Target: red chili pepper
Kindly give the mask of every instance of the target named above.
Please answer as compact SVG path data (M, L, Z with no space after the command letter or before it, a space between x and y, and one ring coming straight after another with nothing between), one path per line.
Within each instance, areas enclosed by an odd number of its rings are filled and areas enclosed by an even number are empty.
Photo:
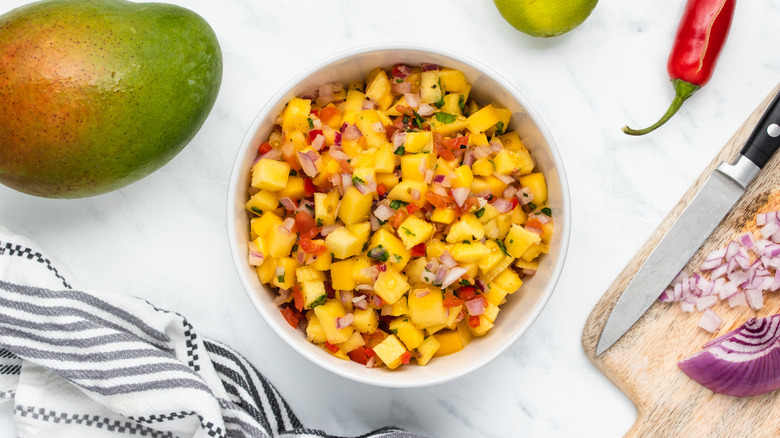
M425 243L420 243L420 244L413 246L410 251L412 257L425 257L427 248Z
M297 328L300 320L300 314L296 313L294 310L289 307L283 307L280 311L285 319L293 328Z
M649 133L661 126L673 116L687 99L710 80L718 57L728 34L737 0L688 0L678 27L675 41L667 63L667 69L675 91L675 97L667 111L659 121L647 128L638 130L624 127L623 132L632 135L641 135Z
M401 363L403 364L407 364L410 362L411 356L411 354L408 350L401 355Z
M272 147L269 142L265 142L261 144L258 149L259 154L262 155L268 152L272 149Z
M473 316L469 316L468 319L468 325L473 328L479 327L480 323L480 321L479 316L475 315Z
M339 350L339 347L330 343L326 341L325 344L325 346L330 352L335 353Z

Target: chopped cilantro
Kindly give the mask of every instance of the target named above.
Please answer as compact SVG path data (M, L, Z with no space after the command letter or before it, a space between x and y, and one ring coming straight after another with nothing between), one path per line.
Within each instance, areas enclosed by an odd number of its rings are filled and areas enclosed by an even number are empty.
M408 202L403 201L399 200L394 200L390 202L390 207L394 209L394 210L398 210L398 209L407 205L408 205Z
M504 254L507 256L509 256L509 254L506 249L505 244L501 241L500 240L496 240L496 242L499 248L502 252ZM511 244L511 241L510 242Z
M352 181L353 185L364 184L366 183L366 181L357 176L353 176Z
M405 227L400 228L405 232L406 235L416 236L416 234L412 232L412 231Z
M537 208L536 204L532 203L529 203L527 204L532 211L536 209Z
M440 122L445 124L449 124L454 122L457 118L453 115L448 113L441 112L439 112L435 114L435 118Z
M321 295L321 296L317 298L314 302L311 303L310 308L312 309L316 307L325 303L327 299L327 295Z
M290 176L297 176L298 174L296 170L295 169L291 169L290 172Z
M291 249L291 253L295 253L298 249L298 245L296 242L296 245L295 243Z
M313 129L314 128L314 124L312 119L311 118L307 118L307 122L308 122L309 129Z
M402 257L401 256L397 254L393 254L396 263L400 263L402 261Z
M414 115L414 123L417 127L419 129L423 129L422 125L424 122L424 120L416 111L412 110L412 111Z
M461 112L465 112L465 96L462 94L461 94L458 101L458 105L461 110Z
M317 218L316 221L316 225L317 227L321 227L323 226L323 222L321 218Z
M280 283L284 283L285 279L285 275L283 274L278 276L277 277L277 281Z
M470 245L471 243L471 241L465 240L462 241L463 244L467 244Z
M496 129L495 131L495 135L502 135L504 132L505 127L503 122L500 121L495 124Z
M251 207L251 211L259 215L263 214L263 211L257 207L253 207L255 206Z
M459 282L459 285L462 286L469 286L471 285L467 280L463 279L462 278Z
M550 208L548 207L546 207L541 209L541 213L542 213L550 217L552 217L552 213Z
M395 149L394 154L397 155L401 156L405 154L405 147L406 146L402 145Z
M475 216L478 218L480 218L484 215L485 211L485 207L481 208L475 212Z
M434 106L439 109L443 107L445 103L442 95L442 98L438 101L434 103Z
M404 81L404 79L398 78L396 78L395 81L397 83L403 83Z

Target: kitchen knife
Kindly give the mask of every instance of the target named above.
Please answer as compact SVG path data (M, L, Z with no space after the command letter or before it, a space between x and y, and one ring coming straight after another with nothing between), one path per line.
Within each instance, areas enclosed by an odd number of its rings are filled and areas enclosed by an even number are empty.
M601 334L596 350L597 357L620 339L653 304L664 290L681 271L690 259L736 203L753 180L775 152L780 144L780 92L773 99L733 163L722 162L713 172L692 200L645 261L617 301L608 318Z

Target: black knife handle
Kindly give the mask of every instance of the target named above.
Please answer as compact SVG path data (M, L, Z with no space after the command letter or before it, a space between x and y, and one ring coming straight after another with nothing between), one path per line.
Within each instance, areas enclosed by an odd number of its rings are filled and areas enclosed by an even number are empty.
M740 153L754 163L760 168L763 168L780 145L780 92L778 92L754 129Z

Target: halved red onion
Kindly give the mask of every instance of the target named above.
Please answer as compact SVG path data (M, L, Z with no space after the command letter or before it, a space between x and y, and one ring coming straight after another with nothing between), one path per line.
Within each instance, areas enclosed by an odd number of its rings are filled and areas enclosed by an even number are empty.
M746 397L764 394L780 389L780 372L777 368L780 364L780 314L765 318L752 318L738 328L704 345L703 350L679 362L678 366L690 378L714 392L735 397Z
M462 207L468 196L470 192L470 187L460 187L456 188L451 188L452 196L459 207Z
M442 281L441 287L443 290L455 282L469 270L462 267L457 266L447 271Z

